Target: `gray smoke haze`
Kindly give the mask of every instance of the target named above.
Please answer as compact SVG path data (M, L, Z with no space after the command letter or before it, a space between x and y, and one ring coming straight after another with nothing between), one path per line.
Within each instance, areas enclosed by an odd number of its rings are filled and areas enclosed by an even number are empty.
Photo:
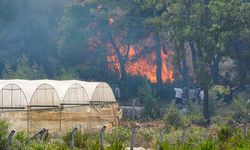
M49 60L52 58L47 58L48 56L52 57L56 57L56 42L58 34L58 25L63 14L64 8L72 3L72 0L0 0L0 59L1 63L5 63L6 61L14 63L16 62L17 58L24 54L32 61L38 62L45 67L49 67Z

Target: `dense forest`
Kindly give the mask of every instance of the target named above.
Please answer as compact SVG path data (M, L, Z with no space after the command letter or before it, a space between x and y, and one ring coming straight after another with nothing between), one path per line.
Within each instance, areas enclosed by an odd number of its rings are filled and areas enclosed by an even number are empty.
M209 88L219 84L223 90L229 91L225 99L226 103L231 103L234 92L249 88L250 80L250 4L248 0L227 1L207 0L171 0L167 1L161 0L47 0L40 1L35 0L0 0L0 70L2 79L78 79L90 81L104 81L110 83L114 89L117 84L121 90L121 97L120 102L124 104L131 104L133 99L139 97L144 105L153 106L155 110L163 103L170 103L174 96L174 87L186 87L195 86L204 90L205 119L209 117L208 111Z

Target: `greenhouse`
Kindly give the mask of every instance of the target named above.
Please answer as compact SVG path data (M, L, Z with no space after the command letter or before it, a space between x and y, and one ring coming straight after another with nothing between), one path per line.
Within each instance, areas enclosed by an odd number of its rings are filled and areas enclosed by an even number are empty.
M111 88L106 82L88 82L76 80L67 80L63 81L53 80L0 80L0 118L8 120L11 125L12 129L19 130L26 130L29 132L35 132L42 128L46 128L53 132L63 132L79 125L84 130L100 129L103 125L110 126L118 125L117 124L119 113L119 108Z

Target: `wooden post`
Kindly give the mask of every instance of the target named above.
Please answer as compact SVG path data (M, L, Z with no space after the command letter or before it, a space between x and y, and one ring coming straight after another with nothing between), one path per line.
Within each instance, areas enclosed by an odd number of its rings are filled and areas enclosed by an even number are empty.
M100 150L104 150L104 132L106 128L106 126L103 126L103 127L100 132Z
M62 120L61 122L62 116L62 108L63 110L62 106L62 104L59 108L60 113L59 111L60 119L59 123L61 123L59 125L60 129L59 127L60 133L61 136L62 132L62 124L61 126Z
M30 134L30 128L29 130L30 126L30 111L31 107L29 105L27 108L27 132L29 136Z
M16 131L12 130L8 137L8 150L11 150L12 149L11 144L12 146L12 138L15 133L15 132Z
M133 148L135 144L136 136L136 132L137 132L139 128L132 127L134 128L132 128L132 132L131 145L130 150L133 150Z
M72 132L71 137L71 142L70 140L71 144L71 150L74 150L74 138L76 133L78 129L75 127Z
M248 121L244 120L243 128L244 132L244 138L247 139L247 122Z
M164 133L165 135L166 127L162 129L160 136L160 140L158 145L157 150L160 150L161 142L162 144Z

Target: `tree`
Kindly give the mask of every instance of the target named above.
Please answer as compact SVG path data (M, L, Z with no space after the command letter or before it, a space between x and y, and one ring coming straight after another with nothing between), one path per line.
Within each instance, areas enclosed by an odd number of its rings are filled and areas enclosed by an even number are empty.
M2 75L4 79L42 79L47 78L45 73L44 73L42 68L41 68L35 63L32 64L34 65L29 64L29 62L28 58L24 55L20 58L19 57L18 64L17 62L16 66L7 64L6 65Z

